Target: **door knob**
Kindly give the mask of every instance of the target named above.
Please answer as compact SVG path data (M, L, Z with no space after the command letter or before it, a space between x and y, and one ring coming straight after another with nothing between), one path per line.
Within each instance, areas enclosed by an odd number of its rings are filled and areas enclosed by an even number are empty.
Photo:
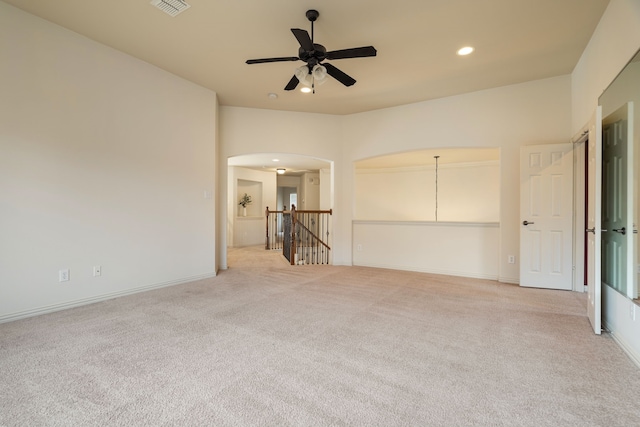
M525 220L521 223L525 226L532 224L534 224L534 222L529 222L526 220Z
M593 228L588 228L584 231L586 232L590 232L595 234L595 227Z
M619 229L614 229L612 230L623 235L627 234L626 233L626 229L627 228L623 227Z

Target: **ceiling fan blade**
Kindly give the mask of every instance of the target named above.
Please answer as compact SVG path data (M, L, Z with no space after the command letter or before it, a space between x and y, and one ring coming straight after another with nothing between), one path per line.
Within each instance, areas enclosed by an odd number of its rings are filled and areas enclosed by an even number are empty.
M289 91L294 90L297 86L299 82L298 78L294 75L285 87L284 90Z
M328 74L333 77L344 85L346 86L350 86L356 83L356 80L351 77L331 64L327 63L322 64L326 69Z
M326 53L326 59L333 60L338 59L342 59L362 57L369 57L376 56L377 52L373 46L365 46L367 47L362 47L331 51Z
M307 52L315 50L311 39L308 32L306 30L293 28L295 29L290 29L298 41L301 47Z
M278 57L276 58L251 59L246 61L247 64L253 64L264 63L277 62L296 61L300 59L297 57Z

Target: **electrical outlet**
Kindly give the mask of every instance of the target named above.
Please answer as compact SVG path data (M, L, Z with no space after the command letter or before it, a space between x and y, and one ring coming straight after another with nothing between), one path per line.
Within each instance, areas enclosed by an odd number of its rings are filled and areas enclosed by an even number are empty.
M93 275L94 277L101 276L101 266L98 265L93 267Z
M59 282L69 281L70 279L70 273L69 269L61 269L63 270L59 270Z
M508 258L508 263L511 264L515 264L515 256L513 255L509 255Z
M630 319L633 321L637 320L636 319L636 312L638 311L634 302L630 301L630 305L629 309Z

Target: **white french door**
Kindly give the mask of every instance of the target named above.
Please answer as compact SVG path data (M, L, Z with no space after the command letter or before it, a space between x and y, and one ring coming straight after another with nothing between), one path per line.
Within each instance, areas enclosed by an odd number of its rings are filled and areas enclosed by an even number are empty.
M520 286L568 290L572 289L573 201L573 148L572 143L525 146L521 149L520 237Z
M633 165L633 103L629 102L603 119L602 141L602 283L631 298L635 298L633 259L633 235L634 231L633 216L633 206L634 200L632 175Z

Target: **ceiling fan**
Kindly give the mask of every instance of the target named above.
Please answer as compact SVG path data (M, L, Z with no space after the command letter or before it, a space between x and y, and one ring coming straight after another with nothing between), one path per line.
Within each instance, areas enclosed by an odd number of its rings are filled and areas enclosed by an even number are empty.
M301 60L307 63L298 68L284 89L288 91L295 89L300 82L315 91L315 82L323 82L328 74L346 86L352 86L357 81L330 63L321 63L325 60L332 60L376 56L377 52L373 46L369 46L331 51L327 52L326 48L322 45L314 43L314 22L319 18L319 12L315 10L308 10L305 15L311 23L311 38L306 30L295 28L290 29L300 44L298 56L257 59L246 60L246 64L257 64L261 63L295 61Z

